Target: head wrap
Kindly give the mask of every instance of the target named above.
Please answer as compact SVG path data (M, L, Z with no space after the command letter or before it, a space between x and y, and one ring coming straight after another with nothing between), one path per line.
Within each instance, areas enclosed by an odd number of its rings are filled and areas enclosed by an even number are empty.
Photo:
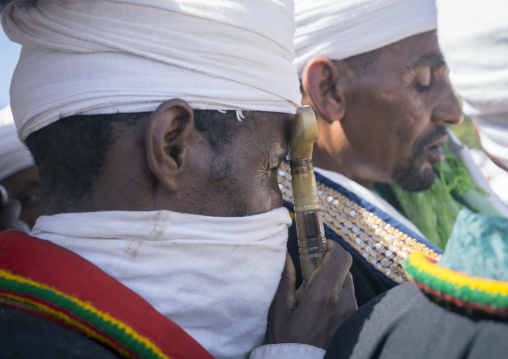
M9 105L5 108L0 110L0 181L2 181L8 177L24 169L34 166L32 158L27 148L21 143L16 134L16 128L13 122L12 114Z
M20 138L24 140L29 134L61 118L76 114L88 114L153 111L165 100L176 97L187 100L194 109L249 110L294 113L300 101L298 78L292 63L294 56L293 47L294 21L292 0L219 0L215 1L193 0L89 0L85 1L35 0L20 0L9 4L3 11L2 24L8 37L23 46L11 85L11 105Z
M482 145L486 152L498 158L508 168L508 9L506 1L501 0L469 1L465 5L463 1L454 0L438 1L438 37L440 46L450 71L450 80L462 99L464 113L472 116L478 129Z
M436 29L436 13L435 0L295 0L295 16L297 29L295 35L295 64L300 75L308 61L317 56L325 56L334 60L340 60L375 50L414 35Z

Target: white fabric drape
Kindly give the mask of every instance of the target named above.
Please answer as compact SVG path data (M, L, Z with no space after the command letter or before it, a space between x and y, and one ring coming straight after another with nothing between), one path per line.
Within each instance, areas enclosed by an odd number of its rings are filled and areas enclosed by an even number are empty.
M269 212L252 216L227 218L203 216L163 211L141 212L96 212L43 216L38 219L31 234L39 238L49 240L74 252L93 263L147 300L155 309L175 322L217 358L245 358L253 348L262 344L265 336L268 310L280 280L286 257L286 242L291 218L284 207Z
M338 1L324 0L295 0L295 11L296 27L295 38L295 64L300 75L308 61L317 56L325 56L334 60L340 60L377 49L414 35L436 29L436 13L435 0L342 0Z
M503 0L468 1L450 0L438 1L438 37L440 46L450 71L449 77L453 85L463 100L463 109L464 113L472 116L478 129L482 146L487 152L495 156L508 168L508 9L507 3Z
M294 113L300 101L297 73L293 66L294 7L292 0L220 0L214 1L192 0L89 0L85 1L35 0L20 0L9 4L2 13L2 24L8 37L23 46L11 87L11 106L21 139L25 139L27 135L63 117L79 113L86 114L152 111L165 100L176 97L185 99L195 109L250 110Z
M27 148L19 140L16 133L16 128L14 124L10 106L8 106L0 110L0 181L24 169L34 166L32 158Z

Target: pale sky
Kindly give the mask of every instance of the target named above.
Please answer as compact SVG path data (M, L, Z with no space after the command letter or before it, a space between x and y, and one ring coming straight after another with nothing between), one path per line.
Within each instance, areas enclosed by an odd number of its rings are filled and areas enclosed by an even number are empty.
M17 44L10 41L4 33L2 28L0 25L0 109L8 105L9 101L9 91L10 81L20 53L21 46Z

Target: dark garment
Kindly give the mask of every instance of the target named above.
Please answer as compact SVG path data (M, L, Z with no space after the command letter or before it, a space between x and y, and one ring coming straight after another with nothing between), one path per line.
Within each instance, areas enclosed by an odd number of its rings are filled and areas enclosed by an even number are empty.
M105 359L122 358L119 354L115 353L98 343L90 339L78 332L31 314L6 306L0 306L0 358L5 359L11 358L16 359L22 358L27 359L33 358L42 359L73 358L84 358Z
M352 255L353 261L350 271L353 277L356 299L359 307L363 305L378 295L395 286L397 284L385 277L382 277L371 268L360 256L358 252L353 249L344 241L334 233L330 231L328 227L325 227L326 238L332 239L337 242ZM300 266L296 228L294 221L289 230L288 251L294 263L296 272L296 289L302 284L302 278Z
M330 342L325 358L375 359L406 359L453 358L469 359L504 358L508 356L508 323L483 316L471 317L441 306L428 297L413 283L407 282L379 296L361 308L341 325Z

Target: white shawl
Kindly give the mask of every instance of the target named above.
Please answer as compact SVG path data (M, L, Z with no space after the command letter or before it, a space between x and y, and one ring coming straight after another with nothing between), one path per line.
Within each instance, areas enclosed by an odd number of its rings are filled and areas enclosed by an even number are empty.
M269 212L253 216L224 218L203 216L165 211L137 212L111 211L43 216L38 219L30 235L49 240L78 254L94 264L144 298L156 309L179 325L216 358L245 358L253 348L262 345L266 331L268 310L280 280L286 257L287 230L292 221L286 208L280 208Z

